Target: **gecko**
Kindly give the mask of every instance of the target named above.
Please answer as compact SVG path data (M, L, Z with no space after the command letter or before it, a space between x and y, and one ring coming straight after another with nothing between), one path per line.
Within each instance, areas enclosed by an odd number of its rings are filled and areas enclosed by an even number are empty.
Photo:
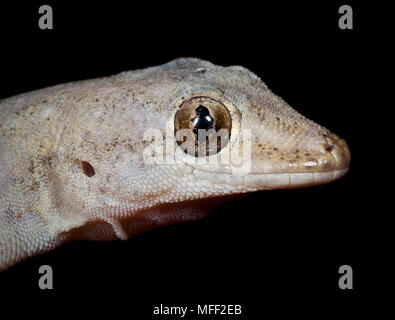
M0 101L1 118L0 123L0 272L23 260L47 252L67 242L77 240L104 240L127 239L131 236L160 226L202 218L216 206L236 195L263 190L309 187L333 181L343 176L349 168L350 152L346 142L327 129L304 117L271 91L258 76L241 66L222 67L196 58L179 58L165 64L106 77L67 83L14 96ZM244 155L248 166L224 156L234 150ZM179 137L177 133L183 130L191 133ZM204 140L197 133L202 131L206 133ZM241 139L244 132L248 139ZM225 134L215 135L222 130Z

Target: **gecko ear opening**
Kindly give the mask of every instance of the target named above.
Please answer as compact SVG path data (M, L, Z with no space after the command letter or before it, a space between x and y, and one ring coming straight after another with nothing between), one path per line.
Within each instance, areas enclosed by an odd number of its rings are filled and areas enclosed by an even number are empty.
M90 163L86 161L80 160L79 163L81 168L86 176L91 177L95 175L95 171L91 164Z

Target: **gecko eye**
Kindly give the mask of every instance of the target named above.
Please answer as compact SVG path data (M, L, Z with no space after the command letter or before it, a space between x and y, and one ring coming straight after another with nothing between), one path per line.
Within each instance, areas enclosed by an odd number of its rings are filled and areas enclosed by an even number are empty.
M231 117L226 107L219 101L206 97L194 97L182 103L175 116L175 123L174 127L176 140L181 149L186 153L197 157L217 154L222 149L226 146L229 141L231 132Z

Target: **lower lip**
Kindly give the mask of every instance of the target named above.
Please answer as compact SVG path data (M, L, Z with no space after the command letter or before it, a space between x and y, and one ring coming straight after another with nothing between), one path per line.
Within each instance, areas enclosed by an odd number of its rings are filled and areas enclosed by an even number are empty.
M297 173L272 173L257 175L249 175L245 177L245 183L250 187L255 187L261 189L275 189L292 188L305 187L319 185L331 182L338 179L343 176L348 171L348 167L347 169L341 169L328 172Z

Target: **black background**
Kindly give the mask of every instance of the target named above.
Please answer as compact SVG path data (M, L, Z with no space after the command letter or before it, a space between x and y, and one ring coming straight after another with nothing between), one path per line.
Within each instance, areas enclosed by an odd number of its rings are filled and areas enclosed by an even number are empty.
M70 243L47 254L27 260L0 274L0 309L51 318L60 314L71 317L105 315L130 319L151 319L153 307L159 305L242 304L244 316L235 318L260 319L273 312L279 315L312 315L316 318L328 314L335 316L352 315L370 305L363 302L368 294L379 295L383 287L388 287L387 258L391 256L391 229L386 220L390 209L384 208L385 188L377 179L386 173L380 141L371 133L381 126L375 121L373 109L379 112L376 85L379 72L385 72L378 21L372 21L384 9L347 0L354 10L354 30L338 29L338 8L343 2L314 3L274 2L269 3L227 2L139 3L110 1L106 4L65 1L46 1L1 5L1 85L0 98L60 83L103 76L164 63L181 56L199 57L221 65L242 65L259 75L271 89L304 115L341 136L348 142L352 155L351 168L345 177L331 184L308 189L258 192L223 205L203 221L170 226L133 237L127 241ZM52 266L54 273L54 291L41 291L38 287L38 267L44 264ZM43 4L51 4L54 12L54 30L38 29L38 7ZM352 265L354 272L354 290L339 290L339 267L345 264ZM214 318L201 316L195 319L209 319Z

